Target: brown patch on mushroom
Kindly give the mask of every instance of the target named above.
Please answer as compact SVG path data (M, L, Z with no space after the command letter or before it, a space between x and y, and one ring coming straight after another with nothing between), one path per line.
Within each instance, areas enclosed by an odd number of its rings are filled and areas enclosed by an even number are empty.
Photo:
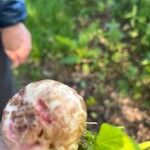
M35 141L34 145L40 145L40 142L39 141Z
M25 94L25 87L21 89L18 93L21 97L22 96Z
M44 132L43 129L42 129L38 135L38 137L41 137L42 136Z
M8 111L4 110L3 112L3 116L2 121L2 123L4 119L5 121L6 116L10 113Z
M24 103L23 102L22 100L18 98L15 98L10 101L10 105L16 106L20 106Z
M50 143L49 146L50 149L54 149L55 147L55 145Z
M34 123L36 119L35 115L35 111L33 107L26 102L21 102L23 103L18 102L20 103L17 103L18 109L16 111L12 111L11 115L11 119L12 119L14 126L14 130L15 128L16 132L20 133L25 131L26 130L31 130L31 128L34 129ZM18 106L22 105L21 106L21 107Z

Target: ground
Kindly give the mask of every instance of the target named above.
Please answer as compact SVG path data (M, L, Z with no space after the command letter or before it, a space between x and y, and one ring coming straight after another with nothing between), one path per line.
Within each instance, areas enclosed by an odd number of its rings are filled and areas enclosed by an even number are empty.
M70 70L66 67L67 68L58 71L57 73L56 69L54 75L52 71L47 72L47 76L43 76L38 80L42 79L49 78L51 73L52 75L50 78L51 79L57 80L62 82L72 87L73 88L78 91L78 92L84 99L87 104L88 116L88 122L97 122L97 125L87 125L87 128L93 131L98 131L100 125L105 122L110 123L115 125L124 126L126 131L130 135L136 140L139 142L147 141L150 140L150 112L149 108L143 107L142 102L138 101L136 101L128 97L124 97L124 98L119 96L113 87L109 86L109 82L105 87L105 91L107 91L107 94L103 95L100 94L98 89L98 85L102 84L98 79L97 74L84 75L76 71ZM19 87L20 87L29 83L33 81L25 75L20 77L19 81L21 81ZM93 100L88 100L91 95L96 99L93 103ZM46 72L46 67L45 70Z

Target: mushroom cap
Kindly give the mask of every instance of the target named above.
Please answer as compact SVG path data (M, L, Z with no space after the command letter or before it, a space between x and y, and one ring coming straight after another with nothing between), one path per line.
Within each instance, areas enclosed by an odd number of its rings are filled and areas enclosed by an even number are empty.
M31 150L29 149L36 150L54 150L52 149L59 150L77 150L79 140L83 133L86 127L86 122L87 116L86 107L84 102L82 98L75 90L64 84L57 81L51 80L43 80L41 81L33 82L22 89L10 99L5 108L2 121L2 130L5 141L10 149L20 150L20 148L26 150L26 149Z

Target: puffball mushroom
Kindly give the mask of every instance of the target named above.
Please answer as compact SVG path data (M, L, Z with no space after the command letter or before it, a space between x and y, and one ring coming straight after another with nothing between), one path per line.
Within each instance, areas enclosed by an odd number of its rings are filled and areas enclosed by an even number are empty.
M50 80L43 80L41 81L33 82L22 89L15 95L10 99L4 110L2 122L2 130L4 139L8 147L12 150L78 150L78 143L86 127L86 122L87 116L86 107L84 102L81 96L73 89L68 86L56 81Z

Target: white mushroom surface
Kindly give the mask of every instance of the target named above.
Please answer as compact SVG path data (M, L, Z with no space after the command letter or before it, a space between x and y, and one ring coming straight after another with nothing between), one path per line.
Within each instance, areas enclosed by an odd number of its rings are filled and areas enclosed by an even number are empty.
M9 148L9 149L14 150L78 150L78 143L86 127L86 122L87 116L86 107L84 102L82 98L75 90L64 84L57 81L51 80L43 80L41 81L33 82L22 89L10 99L4 110L3 118L2 123L2 129L4 140Z

